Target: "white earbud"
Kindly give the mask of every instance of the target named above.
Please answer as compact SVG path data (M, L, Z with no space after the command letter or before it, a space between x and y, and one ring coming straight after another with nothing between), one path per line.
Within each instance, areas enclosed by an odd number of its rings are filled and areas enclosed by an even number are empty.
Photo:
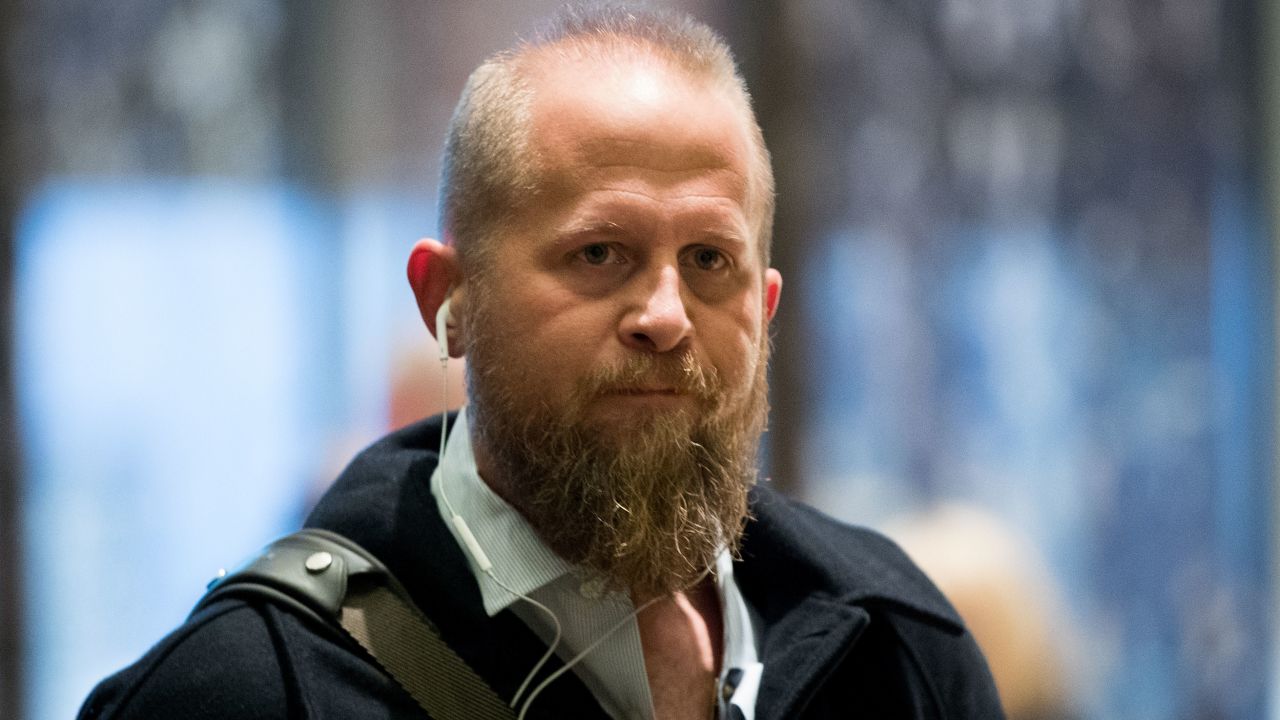
M440 359L443 362L447 362L449 355L448 326L453 320L451 309L452 294L449 294L439 308L436 315L436 339L439 347Z
M480 571L484 573L497 585L513 595L537 607L550 617L555 627L554 637L547 650L526 677L510 701L509 706L514 709L535 677L554 653L560 642L562 635L561 621L549 607L509 587L495 575L492 564L463 517L457 513L449 499L446 489L447 474L445 466L446 446L448 431L448 381L447 370L449 358L449 324L454 321L451 310L452 292L451 288L436 314L436 337L441 365L443 413L438 458L441 476L439 485L440 495L449 513L451 524ZM610 630L605 636L599 639L568 664L542 682L536 690L526 697L519 716L522 720L536 695L553 680L576 663L614 630Z

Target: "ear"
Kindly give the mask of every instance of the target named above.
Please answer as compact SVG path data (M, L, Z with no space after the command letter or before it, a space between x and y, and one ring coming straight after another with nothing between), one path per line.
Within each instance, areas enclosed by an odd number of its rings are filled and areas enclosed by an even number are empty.
M450 293L455 296L451 308L451 316L460 317L460 293L458 289L462 284L462 274L455 249L432 239L421 239L414 246L410 254L407 267L407 276L424 323L433 336L439 339L439 332L449 332L448 342L451 357L461 357L463 353L462 330L457 324L451 323L448 328L436 328L436 313Z
M777 311L782 285L782 277L779 271L773 268L766 269L764 281L764 293L765 315L766 322L772 321Z

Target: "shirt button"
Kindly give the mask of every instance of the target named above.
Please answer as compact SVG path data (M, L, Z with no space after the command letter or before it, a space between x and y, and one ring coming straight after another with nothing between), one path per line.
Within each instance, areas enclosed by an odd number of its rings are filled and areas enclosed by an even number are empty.
M732 668L726 672L721 685L721 698L723 702L728 702L735 692L738 685L741 681L744 672L739 668Z

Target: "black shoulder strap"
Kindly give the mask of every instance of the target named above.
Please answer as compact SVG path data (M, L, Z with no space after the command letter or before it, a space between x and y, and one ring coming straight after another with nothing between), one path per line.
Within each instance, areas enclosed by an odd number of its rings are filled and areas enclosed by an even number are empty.
M192 610L193 615L218 600L231 596L264 598L285 606L304 616L332 629L338 625L343 601L346 597L348 581L357 576L391 576L383 564L354 542L336 533L315 529L305 529L280 538L265 547L260 554L229 574L224 571L209 583L207 592Z
M435 626L413 604L406 591L382 563L355 542L339 534L319 529L306 529L284 537L267 546L261 554L232 573L213 579L205 596L196 605L193 614L220 599L234 596L264 599L289 608L341 636L353 638L436 720L490 719L509 720L515 714L479 676L444 642Z

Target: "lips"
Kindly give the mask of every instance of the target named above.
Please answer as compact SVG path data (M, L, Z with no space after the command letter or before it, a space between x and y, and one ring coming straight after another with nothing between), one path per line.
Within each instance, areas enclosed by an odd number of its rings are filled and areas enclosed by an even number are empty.
M641 387L639 388L617 388L606 391L606 394L622 395L627 396L645 396L652 395L675 396L684 394L673 387L655 387L651 388Z
M637 403L659 407L674 407L678 404L682 406L691 401L693 396L687 392L668 386L660 387L617 387L604 390L598 397L607 404L617 404L628 406Z

